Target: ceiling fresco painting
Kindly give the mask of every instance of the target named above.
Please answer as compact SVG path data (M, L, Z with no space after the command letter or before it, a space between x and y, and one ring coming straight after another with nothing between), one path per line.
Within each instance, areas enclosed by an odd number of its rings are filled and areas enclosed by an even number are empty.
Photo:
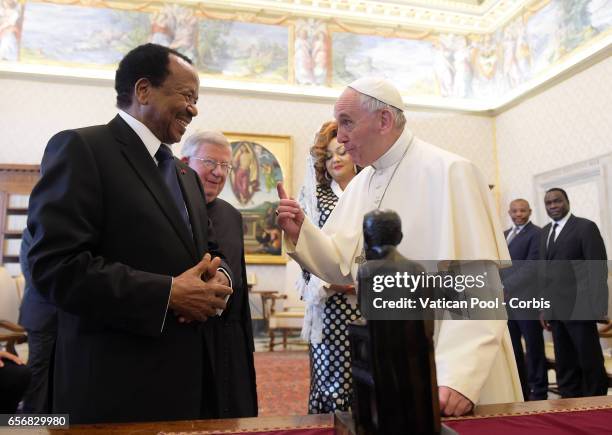
M518 91L525 91L555 67L568 65L588 48L602 50L612 45L612 0L462 1L430 1L429 15L421 13L424 3L416 0L378 2L320 1L317 7L283 10L290 1L281 2L256 0L233 2L233 9L223 9L224 2L162 2L75 0L0 0L0 69L21 72L33 71L43 74L48 67L59 67L69 76L73 68L88 76L87 71L113 71L117 63L130 48L145 42L154 42L174 48L192 58L203 78L228 88L255 89L269 83L282 93L332 96L348 82L365 75L385 76L397 84L408 102L423 99L441 106L482 101L483 107L495 106L495 101ZM395 21L404 14L406 25L388 24L384 19L374 20L386 11L391 11ZM438 19L437 25L417 26L413 22ZM373 18L367 23L358 15L369 10ZM337 6L326 16L320 16L323 7ZM485 31L474 29L491 27L496 19L500 26ZM252 9L265 3L269 9Z

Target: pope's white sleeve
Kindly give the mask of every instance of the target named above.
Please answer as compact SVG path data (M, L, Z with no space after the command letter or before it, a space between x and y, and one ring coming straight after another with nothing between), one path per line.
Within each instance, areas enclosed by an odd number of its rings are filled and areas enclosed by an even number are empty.
M449 387L459 392L474 403L478 403L481 391L490 374L495 360L501 351L503 338L507 325L507 321L499 320L441 320L435 348L435 356L438 385Z
M289 238L285 236L285 241L288 255L290 256L304 268L328 283L350 285L354 283L351 273L351 265L344 264L333 237L324 233L318 228L314 226L307 216L303 222L299 236L297 245L294 245Z

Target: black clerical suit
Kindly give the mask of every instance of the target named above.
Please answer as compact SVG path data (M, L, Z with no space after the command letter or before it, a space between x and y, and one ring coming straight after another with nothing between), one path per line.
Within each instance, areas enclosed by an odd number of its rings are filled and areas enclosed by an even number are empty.
M509 318L508 324L525 400L545 400L547 397L548 381L542 328L539 320L535 320L538 316L538 311L530 312L526 310L512 309L507 306ZM537 263L539 251L541 228L528 221L510 241L508 248L513 263L512 267L500 270L504 289L504 296L507 303L512 298L517 298L522 301L526 301L539 297L537 274ZM521 336L525 337L527 356L523 351ZM507 240L511 229L507 229L504 234Z
M179 323L173 312L167 310L172 279L198 263L206 251L215 253L216 245L212 239L201 182L195 172L175 158L176 172L191 224L188 228L153 158L138 136L118 115L109 124L59 132L48 143L41 165L41 178L30 196L28 227L33 236L33 243L28 255L34 287L49 295L59 308L59 322L55 361L53 412L70 414L71 423L196 419L203 414L203 399L212 380L203 376L207 353L212 354L212 348L203 344L200 322Z
M596 224L589 220L571 215L554 241L548 242L552 223L543 227L540 245L540 259L548 261L543 265L542 284L544 298L550 298L553 305L552 311L546 314L547 318L560 320L551 320L551 324L555 353L555 362L558 386L563 397L583 397L607 394L608 382L595 321L605 317L607 309L608 293L606 281L607 274L605 246ZM586 311L579 307L588 307L590 321L585 320L584 314L578 316L579 320L562 320L576 317L576 313L582 313ZM594 262L585 262L579 260L601 260Z
M222 418L254 417L258 413L254 363L253 358L254 347L244 255L243 226L241 213L224 200L217 198L207 205L209 216L213 223L217 239L234 274L232 298L223 314L219 317L209 319L203 327L204 334L206 341L215 343L215 359L214 372L217 389L217 417Z

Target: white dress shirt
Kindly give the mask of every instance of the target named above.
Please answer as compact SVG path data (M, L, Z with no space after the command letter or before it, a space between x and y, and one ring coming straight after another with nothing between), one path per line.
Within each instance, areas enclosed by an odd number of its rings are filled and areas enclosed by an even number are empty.
M565 217L557 221L551 220L551 227L548 234L547 235L547 244L554 226L556 222L557 225L554 241L556 241L558 238L562 230L569 219L571 215L572 214L568 212Z
M149 153L156 163L157 164L159 163L155 157L156 152L158 151L162 142L150 131L148 127L125 111L119 110L119 116L131 127L141 140ZM171 144L164 144L167 145L172 150Z
M528 222L522 225L514 225L508 233L506 239L507 243L508 241L514 232L514 239L530 221L528 221Z

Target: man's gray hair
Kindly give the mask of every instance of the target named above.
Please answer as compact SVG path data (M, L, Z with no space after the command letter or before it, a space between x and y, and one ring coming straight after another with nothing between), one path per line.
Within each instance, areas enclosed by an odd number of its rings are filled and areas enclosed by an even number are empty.
M389 110L393 117L394 121L395 127L399 129L403 129L406 123L406 119L403 112L397 108L368 95L358 92L360 99L360 104L362 108L370 113L385 109Z
M203 143L207 143L229 148L231 152L231 146L228 140L221 132L215 131L197 131L197 132L189 136L186 140L182 148L182 155L186 157L192 157L196 154L198 149Z

